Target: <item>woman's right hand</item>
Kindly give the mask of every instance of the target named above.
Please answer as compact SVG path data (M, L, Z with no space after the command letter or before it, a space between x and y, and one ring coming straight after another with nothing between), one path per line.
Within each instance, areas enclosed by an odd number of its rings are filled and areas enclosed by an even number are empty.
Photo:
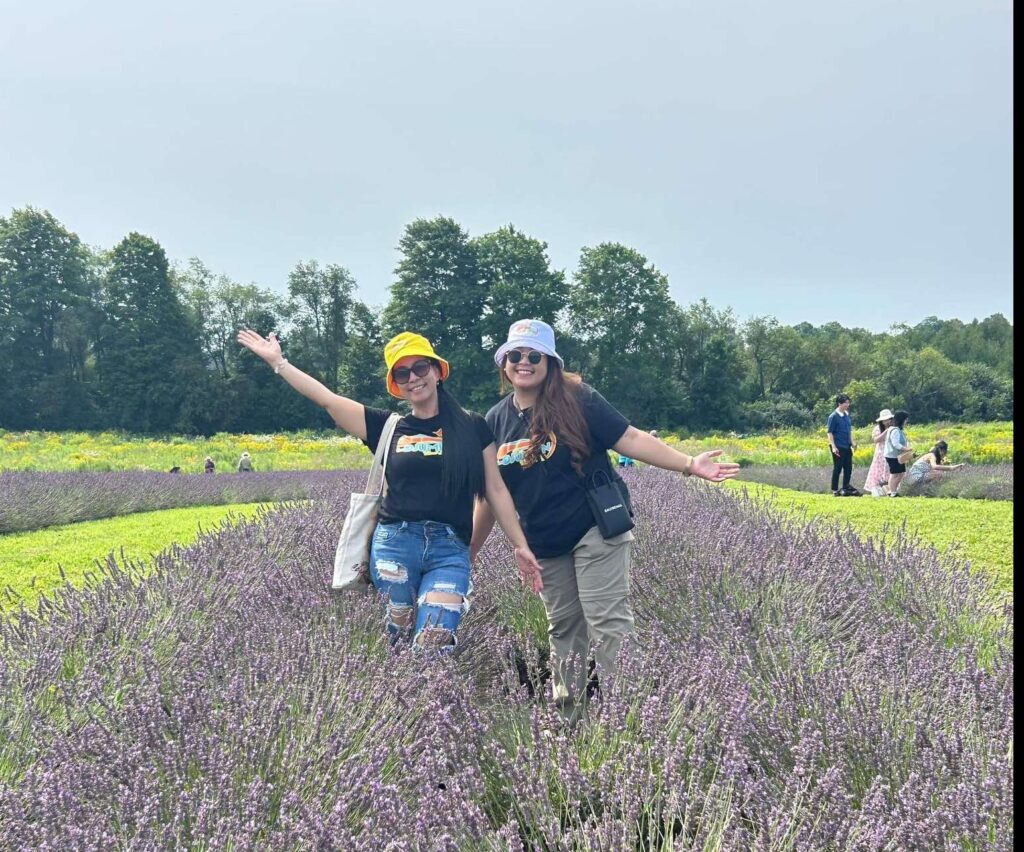
M542 572L543 568L529 548L523 546L514 548L514 555L520 574L522 582L533 592L539 594L543 588Z
M250 329L243 329L238 332L237 341L270 365L274 366L280 363L283 358L282 351L276 334L272 332L265 338Z

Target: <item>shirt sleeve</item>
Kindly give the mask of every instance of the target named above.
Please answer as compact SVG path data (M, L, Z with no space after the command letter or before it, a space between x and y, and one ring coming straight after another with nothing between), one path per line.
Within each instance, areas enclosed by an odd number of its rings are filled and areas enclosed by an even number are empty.
M581 401L586 422L597 448L603 450L611 449L623 435L630 425L628 420L597 391L584 384L581 389Z
M363 443L373 452L376 452L377 446L387 420L391 412L381 409L364 406L365 416L365 421L367 436Z
M471 415L473 422L480 444L481 450L485 449L486 447L495 442L495 437L493 432L487 421L480 415L473 413Z
M827 422L827 432L834 434L836 430L836 423L837 417L834 411L829 416Z

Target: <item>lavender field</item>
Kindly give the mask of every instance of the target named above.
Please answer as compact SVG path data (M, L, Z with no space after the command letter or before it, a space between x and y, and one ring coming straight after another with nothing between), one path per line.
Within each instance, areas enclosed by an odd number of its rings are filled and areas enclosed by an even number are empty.
M0 849L434 849L469 850L868 849L1010 849L1013 845L1013 607L994 611L985 586L962 565L903 537L882 547L787 520L770 505L650 469L633 488L639 517L632 588L640 636L624 652L621 676L603 686L589 721L570 734L553 728L544 695L545 625L540 602L520 588L503 543L492 540L474 577L476 591L456 659L424 659L387 645L374 596L330 594L327 576L348 493L362 478L352 473L308 504L288 506L162 554L155 571L111 561L101 582L62 594L38 616L24 611L0 630Z
M994 464L970 466L956 471L934 476L912 490L913 496L995 500L1013 500L1013 464ZM738 479L812 493L828 493L830 469L786 466L757 465L742 468ZM867 467L854 468L851 484L862 491L867 473Z
M198 474L193 475L134 471L113 473L58 473L12 472L0 473L0 534L148 511L204 505L268 502L307 499L316 490L337 485L346 474L336 471L302 471L212 475Z

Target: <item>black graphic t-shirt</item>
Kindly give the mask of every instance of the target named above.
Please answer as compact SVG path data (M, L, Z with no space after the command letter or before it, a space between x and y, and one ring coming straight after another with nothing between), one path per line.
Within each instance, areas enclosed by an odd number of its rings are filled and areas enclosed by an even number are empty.
M551 435L542 448L542 461L524 468L522 462L530 440L530 410L518 412L510 394L488 411L486 419L495 436L499 469L512 497L531 550L539 559L567 554L596 522L585 496L583 480L572 467L570 449L561 445L557 434ZM590 434L591 452L606 452L626 433L629 423L601 394L585 383L579 388L582 409Z
M467 545L471 539L474 495L467 491L453 500L444 494L441 482L441 462L443 451L443 440L438 416L422 419L409 414L403 417L396 426L385 470L387 489L379 514L381 520L435 521L450 524ZM365 406L366 445L375 453L386 421L392 412ZM495 440L483 417L470 412L481 451Z

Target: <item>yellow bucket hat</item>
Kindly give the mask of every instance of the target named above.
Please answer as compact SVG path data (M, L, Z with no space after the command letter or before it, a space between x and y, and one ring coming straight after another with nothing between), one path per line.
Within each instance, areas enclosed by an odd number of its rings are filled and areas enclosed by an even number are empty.
M449 363L438 356L429 341L421 335L405 331L392 338L384 347L384 355L387 368L387 387L390 394L401 399L402 395L392 376L392 369L399 360L409 355L419 355L436 361L440 364L442 380L447 379L450 371Z

